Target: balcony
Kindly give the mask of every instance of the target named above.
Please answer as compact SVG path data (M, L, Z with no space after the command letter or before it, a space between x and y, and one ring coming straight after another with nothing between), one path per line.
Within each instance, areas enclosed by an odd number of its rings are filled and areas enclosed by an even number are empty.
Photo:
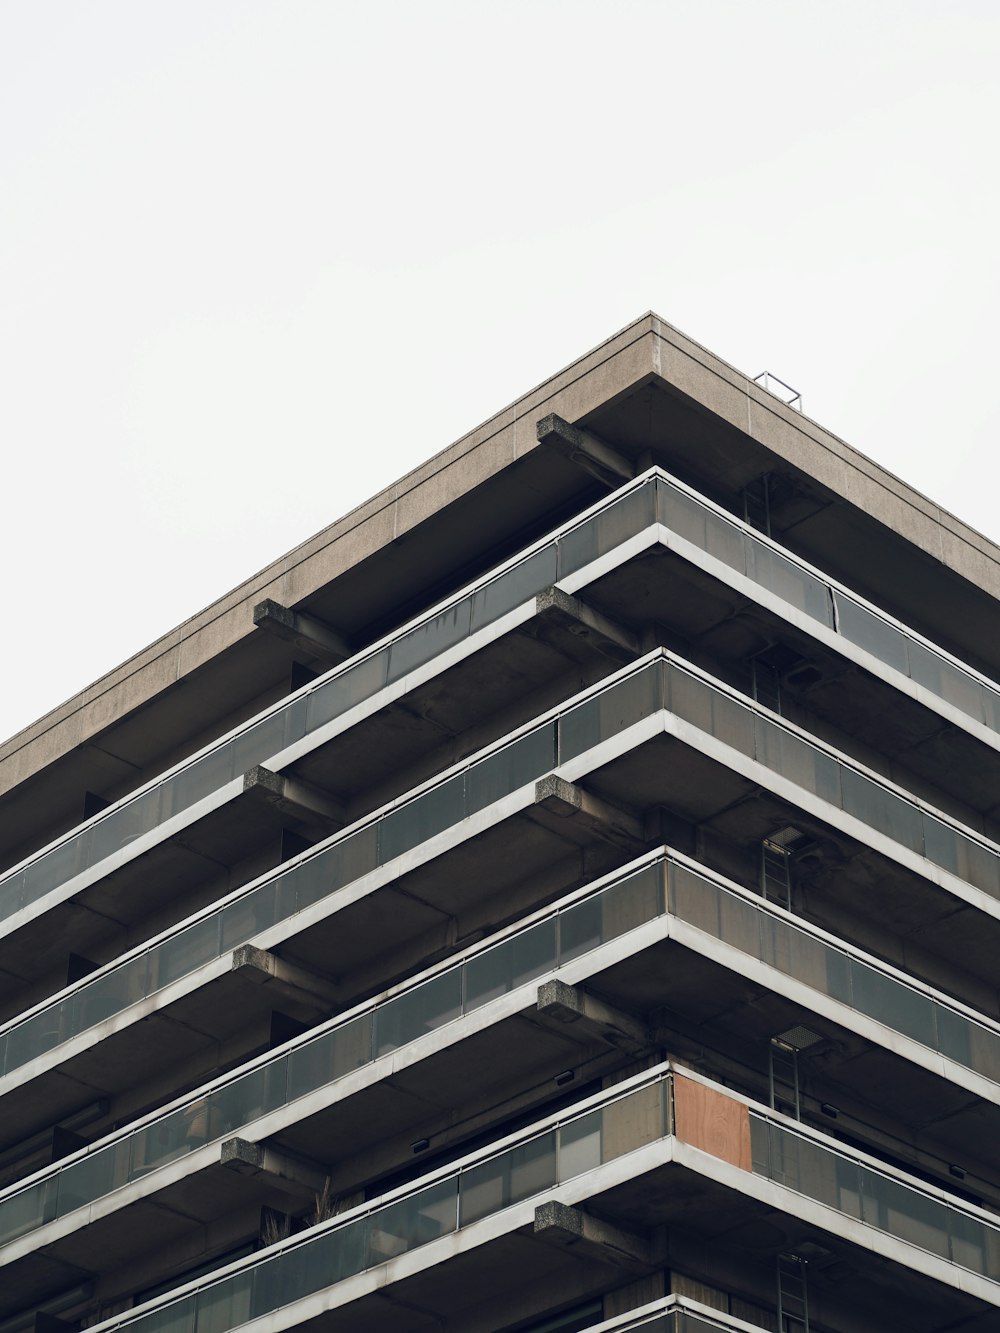
M6 1061L5 1087L11 1091L101 1043L101 1060L137 1019L189 996L209 1024L238 1021L246 1006L232 975L232 949L249 940L267 947L308 937L336 914L340 951L379 938L382 964L393 948L421 938L421 913L428 929L444 915L468 914L486 888L481 873L444 873L439 857L479 848L506 819L528 820L541 858L552 861L571 822L550 819L547 851L545 830L534 817L535 781L553 769L589 779L620 810L640 801L678 806L702 824L717 810L730 830L736 808L749 838L766 836L782 813L772 804L756 809L738 794L749 784L767 783L781 799L841 829L884 866L895 863L924 881L923 897L912 888L898 910L949 919L939 939L946 947L950 931L964 967L991 966L989 919L999 915L1000 860L992 847L667 654L658 652L402 801L391 806L82 983L0 1033ZM436 886L400 901L408 917L373 931L349 925L375 891L431 873ZM630 762L627 753L658 735L682 743L683 765L654 775ZM836 884L840 900L871 913L871 891L842 873ZM300 956L302 964L340 968L318 937ZM640 850L644 836L633 816L625 815L618 848ZM968 904L978 943L970 948L954 898ZM207 1014L196 992L229 976ZM953 901L946 911L933 900L942 892ZM78 1079L88 1067L78 1061L69 1072ZM17 1125L15 1106L8 1095L9 1124ZM891 879L882 870L883 893L892 894ZM36 1090L52 1105L52 1085ZM130 1051L141 1066L142 1049Z
M494 1123L515 1104L544 1103L567 1068L577 1087L638 1052L683 1044L683 1033L697 1034L692 1053L743 1051L743 1077L766 1087L761 1062L770 1034L798 1026L809 1027L822 1049L822 1095L866 1109L879 1088L886 1118L920 1125L928 1147L936 1136L945 1160L988 1158L1000 1125L1000 1025L990 1023L678 854L663 848L446 963L222 1080L50 1168L22 1187L0 1194L0 1250L12 1292L21 1285L22 1258L44 1246L46 1259L35 1263L32 1289L38 1299L72 1267L85 1270L103 1253L120 1263L147 1247L159 1214L143 1210L143 1199L203 1224L264 1195L274 1206L305 1189L271 1169L234 1177L243 1149L227 1150L223 1141L239 1135L300 1162L328 1160L330 1143L351 1142L351 1158L329 1176L337 1193L351 1193L412 1152L409 1144L425 1137L439 1151L481 1122ZM585 996L579 1012L563 1012L544 984L557 978ZM462 1088L441 1103L440 1088ZM485 1118L474 1109L480 1103L494 1108ZM969 1090L963 1113L958 1087Z
M555 583L574 593L641 551L658 542L911 697L995 749L1000 728L1000 688L677 481L655 469L434 610L275 706L0 876L0 921L10 920L9 930L95 881L237 796L243 773L258 764L282 770L353 723L438 670L481 646L533 614L533 598Z
M506 1138L456 1163L133 1310L95 1326L103 1333L128 1329L138 1333L195 1333L196 1326L228 1333L264 1316L283 1329L322 1317L324 1328L345 1329L379 1310L395 1282L425 1317L447 1315L473 1327L463 1315L515 1272L526 1285L535 1278L552 1228L549 1215L587 1203L589 1213L611 1227L627 1227L633 1243L625 1261L649 1272L661 1262L651 1233L680 1221L706 1244L757 1225L759 1251L768 1246L759 1219L772 1210L787 1220L777 1239L817 1237L850 1268L855 1299L894 1278L885 1270L897 1265L912 1275L902 1302L923 1302L920 1328L946 1329L946 1318L981 1333L995 1325L1000 1299L1000 1233L989 1217L827 1138L690 1073L660 1066ZM585 1289L608 1284L607 1266L564 1250L549 1268L590 1263Z

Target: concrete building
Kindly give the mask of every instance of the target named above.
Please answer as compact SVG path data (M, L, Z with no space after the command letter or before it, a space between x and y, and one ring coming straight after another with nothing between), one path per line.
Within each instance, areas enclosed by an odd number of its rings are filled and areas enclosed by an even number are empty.
M99 1327L105 1333L222 1333L290 1329L471 1333L808 1329L815 1333L986 1333L1000 1329L1000 686L1000 550L655 316L647 315L0 748L0 1333Z

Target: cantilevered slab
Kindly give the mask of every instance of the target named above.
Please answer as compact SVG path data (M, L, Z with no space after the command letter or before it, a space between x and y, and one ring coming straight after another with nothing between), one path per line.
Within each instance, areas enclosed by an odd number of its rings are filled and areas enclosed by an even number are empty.
M286 645L254 630L253 608L268 598L297 614L330 623L359 647L449 590L448 579L468 579L607 492L606 485L537 438L538 421L555 415L571 425L589 445L633 468L652 460L737 510L743 488L766 474L778 478L782 495L774 535L979 665L996 669L1000 647L1000 552L997 547L652 313L646 314L351 513L272 564L0 747L0 804L4 828L16 830L0 848L3 864L80 820L85 789L112 798L152 776L175 758L279 696L287 679Z

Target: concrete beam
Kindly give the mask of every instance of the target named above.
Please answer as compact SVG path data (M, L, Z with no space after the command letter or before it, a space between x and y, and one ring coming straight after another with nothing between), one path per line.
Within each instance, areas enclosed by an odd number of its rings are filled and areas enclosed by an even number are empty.
M561 454L612 489L618 488L623 482L632 480L636 473L630 460L589 431L571 424L556 414L549 414L537 421L536 432L539 443Z
M579 1025L581 1035L588 1039L595 1036L614 1048L634 1056L648 1051L656 1044L654 1037L645 1025L626 1012L589 993L582 987L569 985L557 978L542 984L538 989L536 1005L539 1015L562 1025Z
M345 826L347 819L343 804L313 785L287 775L275 772L262 766L256 766L244 773L243 792L264 801L283 814L308 823L320 822L325 832L334 832Z
M638 636L579 599L554 586L545 590L536 597L535 614L551 623L559 624L618 663L627 663L635 660L642 651Z
M328 1180L328 1173L321 1167L281 1152L265 1144L256 1143L238 1137L222 1141L220 1148L220 1164L247 1177L262 1177L285 1193L308 1199L313 1198L323 1192Z
M565 832L558 826L562 822L573 829L582 836L571 840L578 841L594 836L628 851L640 850L645 844L643 822L601 798L558 776L550 774L536 783L534 797L535 817L542 816L541 822L554 831Z
M533 1235L544 1242L561 1248L581 1247L592 1252L595 1258L628 1268L645 1269L654 1266L655 1261L650 1244L645 1236L628 1231L555 1200L550 1200L538 1206L534 1213Z
M253 606L253 622L255 626L294 644L309 654L320 657L335 665L353 655L354 650L345 638L323 621L307 613L295 611L271 599L267 599Z
M320 976L299 965L288 961L267 950L245 943L233 951L231 962L232 971L251 984L272 986L276 992L296 1002L325 1012L338 1003L337 987L334 982Z

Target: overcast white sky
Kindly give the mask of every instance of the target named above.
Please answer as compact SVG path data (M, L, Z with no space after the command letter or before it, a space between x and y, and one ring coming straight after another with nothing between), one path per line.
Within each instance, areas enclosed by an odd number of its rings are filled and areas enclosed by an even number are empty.
M5 577L0 738L26 724L649 308L752 375L767 367L802 391L807 413L994 538L1000 538L996 326L1000 232L1000 4L995 0L586 0L495 3L363 0L0 0L0 443L3 465L1 549Z

